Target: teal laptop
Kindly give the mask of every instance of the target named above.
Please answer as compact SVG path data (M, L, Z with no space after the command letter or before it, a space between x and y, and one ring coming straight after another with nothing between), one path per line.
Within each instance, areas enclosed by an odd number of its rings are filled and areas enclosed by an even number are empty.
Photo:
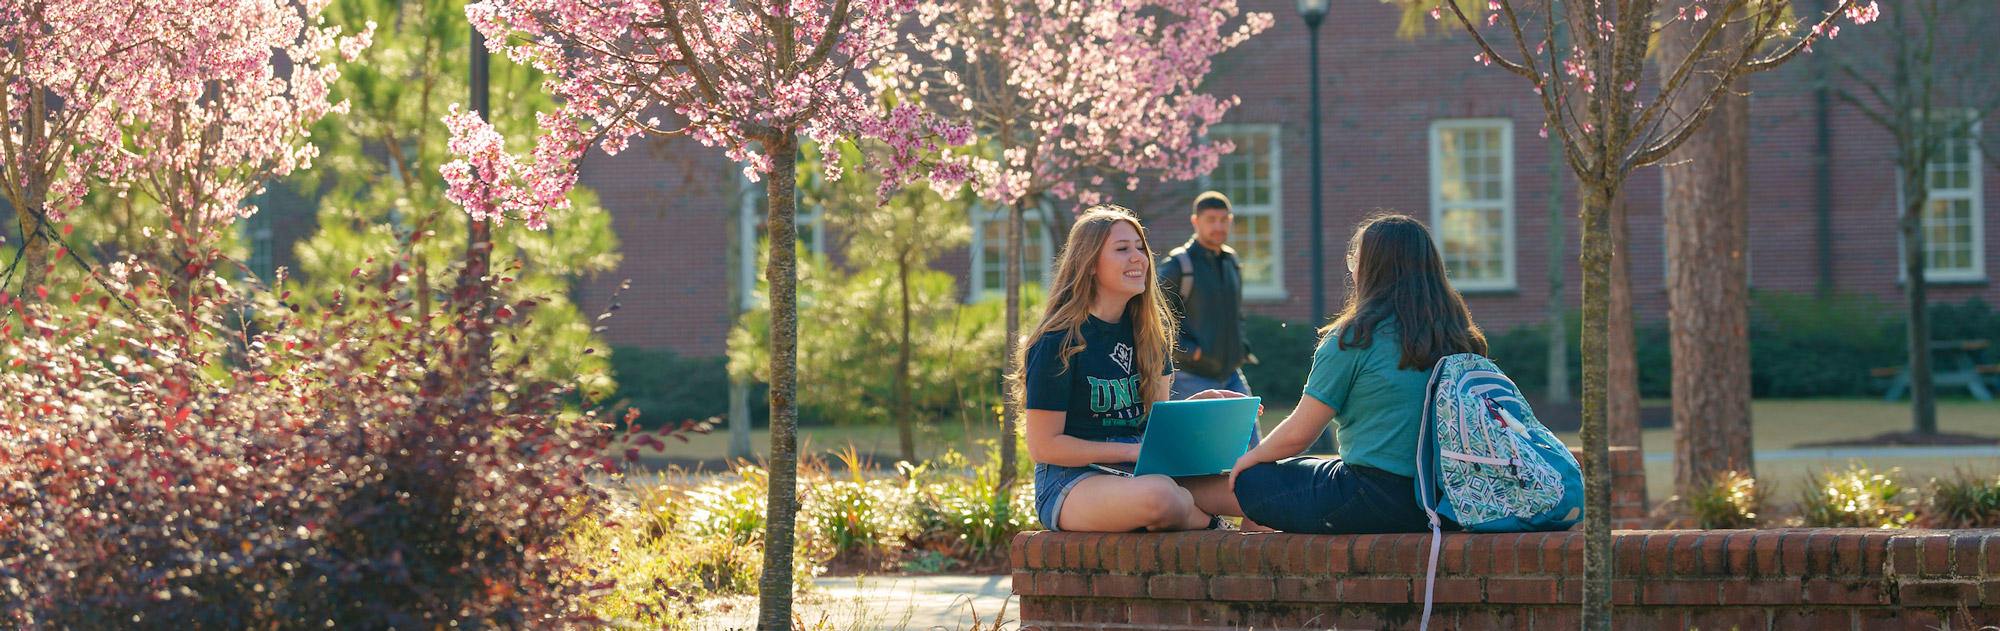
M1092 465L1098 469L1122 475L1145 475L1158 474L1177 477L1227 473L1247 450L1257 430L1257 416L1261 399L1256 397L1157 402L1153 405L1143 434L1139 460L1129 471L1118 465Z

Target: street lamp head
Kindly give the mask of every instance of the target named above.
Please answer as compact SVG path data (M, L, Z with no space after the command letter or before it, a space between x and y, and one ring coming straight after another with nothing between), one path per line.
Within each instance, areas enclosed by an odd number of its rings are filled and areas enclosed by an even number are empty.
M1310 27L1317 27L1329 11L1330 0L1295 0L1297 9Z

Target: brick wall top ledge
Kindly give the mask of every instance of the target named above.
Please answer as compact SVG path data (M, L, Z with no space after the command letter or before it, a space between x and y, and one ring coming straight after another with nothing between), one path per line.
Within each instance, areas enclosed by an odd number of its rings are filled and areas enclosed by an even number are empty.
M1614 565L1619 578L1645 579L1749 577L1815 579L1895 578L1902 581L1948 579L2000 584L2000 530L1951 531L1836 529L1778 529L1770 530L1614 531ZM1423 575L1431 546L1429 534L1317 535L1199 531L1166 533L1023 533L1011 541L1011 563L1016 572L1115 573L1125 574L1311 576L1342 575ZM1440 576L1581 576L1584 538L1581 531L1509 534L1445 533L1440 546Z

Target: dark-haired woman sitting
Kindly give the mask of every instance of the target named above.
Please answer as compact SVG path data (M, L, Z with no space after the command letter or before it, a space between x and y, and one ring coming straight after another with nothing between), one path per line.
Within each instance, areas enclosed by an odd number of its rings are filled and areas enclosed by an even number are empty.
M1439 358L1455 353L1487 353L1487 344L1458 293L1447 284L1445 268L1428 230L1414 218L1384 214L1361 224L1350 243L1347 259L1352 285L1342 313L1322 334L1303 396L1294 412L1237 463L1231 473L1232 487L1246 518L1285 532L1347 534L1428 531L1428 519L1415 497L1416 449L1430 369ZM1338 459L1297 458L1331 421L1337 423ZM1211 390L1202 396L1228 396Z

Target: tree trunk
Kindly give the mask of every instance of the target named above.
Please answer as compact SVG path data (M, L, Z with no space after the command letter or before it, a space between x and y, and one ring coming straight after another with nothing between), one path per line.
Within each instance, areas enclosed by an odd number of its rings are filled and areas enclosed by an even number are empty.
M901 294L901 335L899 343L899 354L895 382L897 423L899 436L900 458L907 462L917 462L914 443L910 378L910 366L912 353L910 279L911 272L908 252L899 252L898 257L898 278Z
M1566 404L1572 400L1567 362L1567 305L1565 295L1565 234L1563 217L1565 208L1562 202L1563 174L1568 171L1563 159L1563 147L1559 136L1549 135L1549 158L1550 190L1548 195L1549 285L1548 303L1546 308L1549 328L1547 362L1548 385L1547 398L1551 403Z
M795 522L800 503L797 493L796 393L798 330L796 294L797 287L795 193L798 143L795 133L788 130L772 133L762 140L773 164L768 177L768 217L770 252L767 268L770 320L770 451L764 565L759 584L760 602L758 631L790 631L792 623L792 587Z
M1581 327L1582 381L1582 410L1581 435L1585 489L1585 579L1582 596L1584 628L1610 628L1611 540L1609 446L1606 428L1609 290L1612 247L1609 218L1619 182L1598 181L1585 183L1581 227L1582 323Z
M22 239L21 247L7 263L15 265L16 283L12 285L15 294L24 301L32 303L42 301L35 289L45 284L51 255L44 225L46 209L46 189L31 179L27 193L28 199L22 208L16 208L14 213Z
M1007 500L1013 484L1018 456L1016 448L1019 418L1022 412L1024 391L1012 385L1012 377L1022 375L1019 353L1021 330L1020 296L1022 271L1021 264L1024 223L1023 216L1026 199L1020 199L1011 204L1007 221L1004 366L1006 375L1010 376L1009 386L1003 388L1002 431L999 441L1001 460L998 475L998 491L995 495L996 501L1001 507L1012 506Z
M1686 498L1727 471L1753 473L1747 270L1748 222L1748 103L1739 81L1713 103L1710 118L1663 163L1663 186L1673 367L1672 410L1675 433L1675 491ZM1685 59L1707 25L1675 23L1661 35L1661 54L1665 60ZM1688 79L1686 95L1704 95L1714 89L1714 79L1705 70L1721 71L1729 60L1706 61ZM1670 104L1675 115L1692 117L1699 106L1691 98ZM1721 38L1741 38L1744 26L1726 27Z
M1937 433L1935 391L1929 346L1929 330L1925 274L1924 237L1921 226L1923 208L1928 202L1925 181L1927 176L1924 161L1907 160L1916 168L1905 167L1903 198L1908 200L1899 223L1906 269L1907 337L1909 389L1912 400L1912 431L1921 434Z
M1636 357L1634 301L1631 286L1631 266L1629 220L1629 205L1622 191L1612 203L1609 220L1614 248L1610 272L1609 359L1608 365L1607 410L1608 439L1611 445L1642 448L1642 428Z
M50 174L38 166L42 161L38 159L24 159L15 167L22 169L23 183L22 192L24 199L13 209L23 243L9 264L14 265L17 282L13 287L16 295L26 302L40 302L41 298L34 289L45 284L51 255L46 231L54 227L47 226L46 205ZM25 149L31 153L47 151L50 145L44 140L48 100L44 88L31 88L26 97L25 132L22 137L34 145Z

